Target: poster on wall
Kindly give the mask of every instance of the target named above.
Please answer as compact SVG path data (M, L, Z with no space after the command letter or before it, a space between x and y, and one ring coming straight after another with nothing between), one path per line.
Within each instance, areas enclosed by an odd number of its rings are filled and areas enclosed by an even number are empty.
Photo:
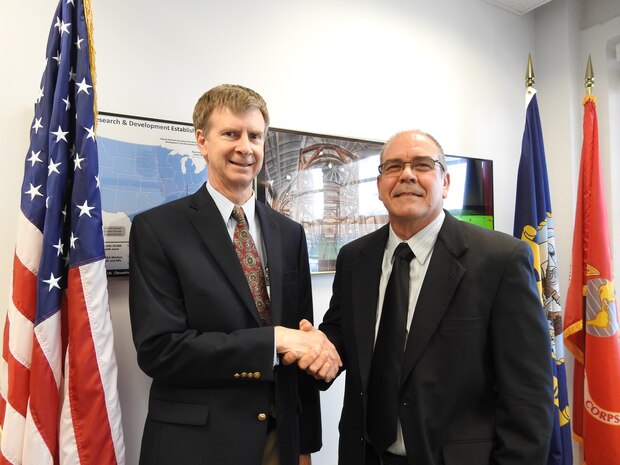
M387 212L377 194L376 181L382 142L317 134L274 128L270 128L266 137L264 166L257 183L258 198L302 225L307 235L311 273L334 272L337 253L344 244L384 226L388 219ZM99 177L101 193L107 270L109 276L127 275L129 266L129 233L133 217L140 212L193 193L207 180L207 165L196 145L193 126L187 123L100 112L98 119ZM451 186L443 207L460 219L493 229L493 188L492 161L477 158L446 155L446 161L451 177Z
M127 275L129 262L129 233L132 219L136 214L166 202L174 200L195 192L207 179L207 169L206 164L196 145L193 126L187 123L160 120L103 112L99 112L98 119L97 139L99 155L99 180L101 192L106 260L106 268L109 276Z

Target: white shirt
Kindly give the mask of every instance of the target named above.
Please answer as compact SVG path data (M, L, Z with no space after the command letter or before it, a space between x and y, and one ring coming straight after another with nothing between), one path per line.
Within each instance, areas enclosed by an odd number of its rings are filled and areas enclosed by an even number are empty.
M409 302L407 318L407 328L406 338L408 337L409 331L420 291L426 274L437 238L445 217L445 212L441 209L441 212L430 224L406 241L415 255L410 264L410 279ZM379 295L375 331L375 341L378 332L385 293L392 269L394 251L402 241L389 225L389 235L384 254L379 289ZM397 441L386 450L392 453L404 456L406 452L400 420L397 427Z
M256 202L254 191L251 196L244 204L238 206L242 207L245 214L249 230L252 237L257 248L263 269L264 270L268 269L268 265L266 262L266 254L261 233L260 224L256 217L255 201ZM213 199L226 225L231 241L233 240L234 232L237 223L231 215L234 207L236 205L207 182L206 187L209 193Z

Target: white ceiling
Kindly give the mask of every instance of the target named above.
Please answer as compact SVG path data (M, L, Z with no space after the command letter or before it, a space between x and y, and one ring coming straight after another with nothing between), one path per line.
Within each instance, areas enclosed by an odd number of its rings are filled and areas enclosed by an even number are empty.
M484 0L486 1L507 10L519 15L522 15L552 0Z

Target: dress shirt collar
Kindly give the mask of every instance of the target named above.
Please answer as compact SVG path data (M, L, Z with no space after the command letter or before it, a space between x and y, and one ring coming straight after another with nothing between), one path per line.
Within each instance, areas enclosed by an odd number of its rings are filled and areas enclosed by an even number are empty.
M428 225L406 241L416 256L414 259L421 265L425 265L430 256L442 225L445 218L445 213L442 209L440 214ZM403 241L397 236L390 223L389 230L389 235L386 247L386 253L388 257L392 257L396 248Z
M225 223L229 221L235 204L217 190L207 181L206 188L213 199L217 207L220 212ZM239 206L243 208L248 224L250 231L254 230L255 222L255 193L253 192L250 198L246 202L245 204Z

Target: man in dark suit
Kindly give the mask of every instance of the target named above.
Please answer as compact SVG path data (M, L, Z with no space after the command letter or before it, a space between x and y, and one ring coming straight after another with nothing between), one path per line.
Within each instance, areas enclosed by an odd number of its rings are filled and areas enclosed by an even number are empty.
M432 136L418 131L406 131L393 136L383 148L377 181L379 197L388 209L390 224L343 247L338 258L331 303L320 328L335 345L342 358L346 376L345 394L340 427L339 465L383 464L436 465L546 465L552 423L553 391L549 331L537 288L529 246L507 235L460 222L441 208L450 186L443 150ZM402 303L402 326L386 339L400 340L394 350L386 340L379 341L390 322L383 315L396 315L387 301ZM397 275L397 261L406 296L399 301L392 296L391 274ZM318 368L302 357L298 365L312 373ZM408 264L393 256L395 250L406 250ZM376 355L393 349L390 358Z
M318 393L313 379L294 365L279 364L276 355L288 353L293 360L311 349L328 380L334 377L341 362L331 343L318 331L297 331L300 321L312 322L312 295L305 235L301 226L255 200L253 182L263 163L263 143L269 120L265 101L253 90L234 85L221 85L205 93L197 102L193 115L197 144L208 165L208 182L194 194L135 216L130 237L130 310L133 335L140 367L153 379L140 457L140 465L207 464L259 465L264 464L294 465L310 463L310 453L321 448L320 410Z

